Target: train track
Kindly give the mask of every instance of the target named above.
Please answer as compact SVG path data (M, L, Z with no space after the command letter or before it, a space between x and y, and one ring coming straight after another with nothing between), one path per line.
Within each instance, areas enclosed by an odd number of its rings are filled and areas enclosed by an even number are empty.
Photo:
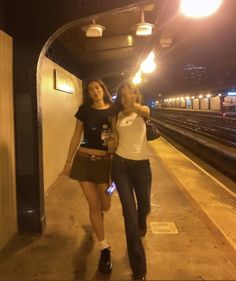
M156 114L152 111L153 120L161 132L170 137L187 148L195 154L201 157L205 161L210 164L235 181L236 181L236 126L230 122L228 123L216 122L216 119L206 118L208 119L198 118L189 114L182 114L178 115L177 113L173 114L161 113Z

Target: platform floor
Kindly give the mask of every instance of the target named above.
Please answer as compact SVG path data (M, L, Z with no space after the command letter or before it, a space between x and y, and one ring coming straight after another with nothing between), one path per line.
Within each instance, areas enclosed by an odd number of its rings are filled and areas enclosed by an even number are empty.
M147 256L148 280L236 280L236 195L220 182L214 178L173 147L162 138L152 142L154 155L151 159L153 174L152 197L152 210L148 222L148 232L143 241ZM131 280L131 273L128 261L120 202L116 192L112 197L112 208L105 217L107 237L112 246L113 272L109 275L104 275L97 272L97 266L99 254L99 248L88 221L87 204L79 187L78 183L61 175L49 190L45 197L47 225L45 234L41 236L23 235L17 235L4 249L0 254L0 281L16 280L29 281L106 280Z

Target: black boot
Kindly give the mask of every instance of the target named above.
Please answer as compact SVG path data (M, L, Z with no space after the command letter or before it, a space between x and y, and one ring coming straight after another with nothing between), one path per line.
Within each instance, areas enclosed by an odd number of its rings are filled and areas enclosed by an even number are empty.
M146 280L146 278L145 274L133 274L133 280Z
M101 249L101 254L99 262L98 269L101 273L110 273L112 270L111 253L111 249L110 248L106 248L102 250Z

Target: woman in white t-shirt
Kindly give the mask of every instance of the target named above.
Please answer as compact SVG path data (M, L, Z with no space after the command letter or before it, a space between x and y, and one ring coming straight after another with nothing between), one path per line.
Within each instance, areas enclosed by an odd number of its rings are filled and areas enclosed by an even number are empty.
M140 105L141 97L138 88L128 82L126 82L119 87L115 104L123 109L117 115L116 121L113 125L113 131L118 135L118 145L112 161L112 177L116 185L122 206L125 228L128 252L129 259L133 275L133 280L145 280L146 272L146 259L144 249L140 238L146 234L147 228L146 218L150 211L150 203L151 181L152 177L149 160L150 154L146 136L146 125L144 119L150 116L150 111L148 107Z

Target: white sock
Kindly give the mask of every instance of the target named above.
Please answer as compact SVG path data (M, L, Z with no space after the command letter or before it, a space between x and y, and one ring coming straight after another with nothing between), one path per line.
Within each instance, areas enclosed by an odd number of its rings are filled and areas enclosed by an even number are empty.
M99 241L101 249L102 250L106 248L109 248L110 246L107 240L108 239L103 239L105 240Z

